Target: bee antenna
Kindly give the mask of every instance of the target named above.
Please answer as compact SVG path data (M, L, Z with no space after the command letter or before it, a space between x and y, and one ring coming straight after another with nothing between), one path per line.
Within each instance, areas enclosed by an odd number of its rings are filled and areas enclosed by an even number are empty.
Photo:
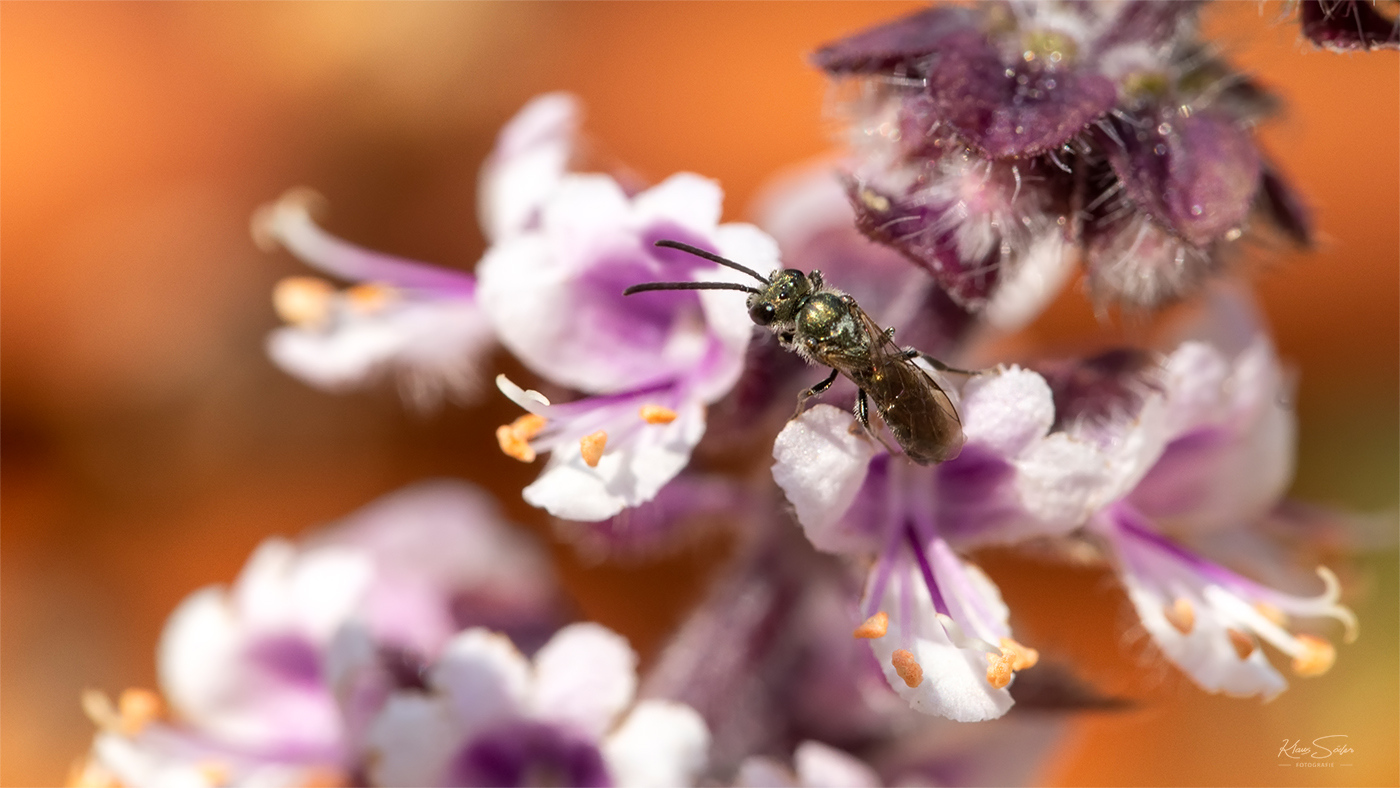
M671 240L660 240L653 244L657 247L676 249L746 274L767 285L770 280L747 267L735 262L687 244Z
M733 290L756 294L762 292L756 288L743 284L727 282L655 282L633 285L622 292L624 296L647 291L672 290Z

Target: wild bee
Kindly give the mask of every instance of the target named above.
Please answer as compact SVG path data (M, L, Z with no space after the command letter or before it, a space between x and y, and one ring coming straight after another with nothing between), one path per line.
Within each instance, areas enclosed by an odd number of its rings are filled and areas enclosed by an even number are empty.
M809 363L831 367L830 375L801 394L798 405L799 415L806 400L827 390L842 373L858 387L855 417L870 432L868 399L873 400L876 412L911 460L924 466L956 458L964 442L960 419L947 393L913 360L922 357L936 369L963 374L976 374L954 369L914 349L901 348L893 342L894 328L882 329L861 309L850 295L825 284L819 271L776 270L768 278L742 265L681 242L661 240L655 246L680 250L743 273L761 282L761 288L733 282L652 282L627 287L623 295L660 290L735 290L748 293L747 306L751 321L773 332L782 347L798 354Z

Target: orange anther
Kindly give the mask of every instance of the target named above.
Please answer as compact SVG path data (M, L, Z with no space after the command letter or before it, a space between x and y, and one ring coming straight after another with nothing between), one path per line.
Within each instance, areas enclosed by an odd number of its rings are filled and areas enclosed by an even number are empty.
M1323 675L1331 668L1335 661L1336 655L1335 647L1329 642L1321 638L1306 634L1302 634L1295 637L1305 651L1293 660L1292 667L1295 673L1303 677L1313 677Z
M118 702L118 710L122 732L131 735L138 733L147 725L159 717L162 710L162 703L160 697L152 691L138 688L128 688L122 692Z
M502 425L497 428L496 435L501 451L508 456L523 462L529 463L534 461L536 454L535 450L529 445L528 441L520 439L510 425Z
M547 425L547 419L536 414L528 413L516 419L510 426L516 437L522 440L531 440Z
M209 760L198 764L195 768L210 786L221 786L227 784L230 776L230 768L222 762L214 760Z
M678 416L677 412L659 405L649 404L641 407L639 412L642 419L649 424L668 424L674 421Z
M1248 658L1252 654L1256 647L1254 639L1246 633L1233 628L1228 628L1226 632L1232 646L1240 659L1243 660Z
M1011 669L1015 671L1023 670L1034 666L1038 662L1039 656L1038 650L1023 645L1009 637L1003 637L1000 641L1003 655L1010 655L1012 659Z
M923 670L910 651L903 649L899 649L893 652L891 662L900 678L911 688L919 687L923 680Z
M1016 660L1015 654L1008 649L1004 649L1000 654L985 654L989 664L986 674L987 680L992 687L999 689L1006 687L1010 682L1013 672L1013 665Z
M887 634L889 618L885 611L880 611L866 619L853 633L853 637L859 639L877 639Z
M351 309L362 314L371 314L381 311L393 302L398 296L398 292L390 286L376 283L364 283L353 286L345 291L346 302Z
M313 277L298 276L285 278L276 284L273 294L273 303L275 311L282 320L295 326L317 326L323 324L329 316L331 299L335 288L327 281Z
M524 414L509 425L503 425L497 428L496 435L501 450L506 455L526 463L533 462L537 455L534 449L527 443L548 423L544 417L534 414Z
M607 435L606 431L598 431L581 439L580 444L581 454L586 464L590 467L596 467L605 449Z
M1189 635L1194 628L1195 618L1194 608L1189 600L1183 597L1178 597L1173 604L1164 608L1163 614L1169 624L1184 635Z

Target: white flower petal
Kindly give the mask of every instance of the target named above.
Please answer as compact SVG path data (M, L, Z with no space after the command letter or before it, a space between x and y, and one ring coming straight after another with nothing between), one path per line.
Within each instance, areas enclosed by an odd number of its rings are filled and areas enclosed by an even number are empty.
M794 765L801 785L805 788L878 788L883 784L878 774L866 764L848 753L815 741L808 740L798 745L793 756Z
M189 720L202 721L217 712L220 691L227 678L241 635L237 619L221 587L211 586L195 592L184 599L167 620L159 643L157 665L161 688L170 705Z
M880 451L858 427L852 415L832 406L819 404L808 409L798 418L789 422L775 439L773 477L795 508L799 520L810 541L819 549L837 553L878 549L880 545L872 545L868 534L842 528L844 515L851 506L865 481L870 461Z
M445 699L413 693L400 693L392 696L372 725L366 740L368 770L371 784L378 785L434 787L444 785L450 760L463 743L463 736Z
M1091 512L1091 506L1099 504L1104 488L1110 482L1109 465L1097 449L1064 433L1056 433L1036 443L1014 461L1017 471L1016 488L1022 506L1035 522L1032 528L1037 533L1067 532L1083 524Z
M231 593L232 603L237 610L237 615L245 621L268 626L278 626L295 619L289 606L285 604L288 579L296 572L297 552L291 541L281 537L272 537L260 543L248 559L235 582Z
M1174 602L1138 583L1132 574L1124 574L1122 579L1143 626L1163 653L1204 690L1238 696L1260 695L1268 700L1287 688L1287 682L1270 664L1259 647L1246 659L1241 661L1233 648L1222 624L1197 597L1194 607L1196 612L1193 626L1189 634L1183 634L1166 619L1165 610Z
M669 220L702 234L712 233L720 221L723 193L717 182L692 173L673 174L664 181L636 196L633 205L636 220L640 227L661 220Z
M621 228L626 225L631 207L624 191L612 178L605 175L591 174L587 175L566 175L543 207L543 232L564 271L578 271L577 261L586 260L593 251L593 238L608 237L609 233L599 233L600 229Z
M677 419L666 425L642 425L623 438L613 436L595 468L584 463L576 443L557 447L540 477L522 491L526 501L560 518L582 521L599 521L650 500L689 463L691 452L705 432L705 413L703 404L689 399L677 408Z
M1013 704L1008 690L993 688L986 679L988 664L985 651L957 647L947 639L919 638L908 646L923 672L923 682L911 689L898 674L892 662L895 645L889 635L871 642L871 646L891 687L917 711L961 722L973 722L997 718L1005 714Z
M498 720L507 720L524 712L530 690L530 666L508 637L479 628L473 628L459 634L449 642L438 662L430 672L429 683L444 696L456 723L465 734L476 731Z
M795 788L799 785L796 775L784 765L772 758L761 756L751 756L743 760L732 782L737 788Z
M404 300L372 314L356 315L344 309L341 318L330 327L282 327L268 336L267 349L272 360L288 373L319 389L337 393L370 385L386 375L394 375L408 403L418 407L431 407L445 396L464 402L481 391L479 368L496 338L491 323L471 299Z
M967 442L979 442L1006 457L1013 457L1047 434L1054 421L1055 408L1050 388L1042 376L1032 371L1013 367L974 377L963 387L960 411Z
M480 220L489 240L498 240L527 228L551 192L555 189L565 173L575 143L581 112L578 99L569 93L556 92L534 97L502 129L498 136L495 148L483 167L479 182L478 197Z
M221 588L211 586L188 597L168 620L158 651L158 669L163 690L173 709L208 732L230 742L249 747L288 745L316 747L331 746L342 736L340 717L329 688L306 686L301 675L285 675L285 664L264 664L262 659L250 658L250 650L272 645L271 659L276 661L285 645L294 670L319 670L319 664L306 666L305 659L321 660L315 641L289 623L275 629L264 628L241 617L236 606L230 604ZM296 607L287 599L288 608Z
M282 602L295 610L298 629L317 642L327 642L339 626L354 615L371 583L375 571L370 555L351 548L324 547L304 551L299 558L296 569L288 579L287 595Z
M1170 523L1173 529L1203 531L1230 529L1263 516L1286 491L1294 471L1296 424L1288 390L1268 339L1259 337L1236 359L1228 378L1214 377L1214 392L1177 388L1196 402L1175 407L1176 426L1186 432L1176 433L1159 460L1130 496L1135 506L1148 515ZM1186 352L1190 344L1173 356L1213 362L1197 364L1215 370L1216 353L1202 351Z
M706 765L710 736L705 722L695 710L686 705L669 701L650 700L639 702L621 725L602 745L602 753L617 784L625 788L662 788L693 785Z
M987 677L989 653L998 653L997 647L966 635L952 619L937 614L928 588L919 572L910 565L894 572L876 609L887 611L889 621L886 635L868 640L890 687L917 711L962 722L971 722L997 718L1005 714L1013 704L1008 688L993 688ZM900 676L893 662L894 653L900 649L909 651L922 670L922 681L912 687Z
M1185 342L1164 363L1164 382L1168 407L1164 426L1173 437L1203 424L1218 423L1225 417L1224 385L1231 367L1225 358L1211 346L1200 342Z
M617 717L631 702L636 689L636 673L637 657L624 638L597 624L581 623L562 628L535 656L535 681L530 702L537 717L573 724L597 739L613 725Z
M1109 445L1102 448L1103 456L1107 462L1107 477L1105 485L1098 491L1098 499L1094 503L1095 509L1104 507L1132 491L1151 470L1161 457L1169 439L1166 423L1168 406L1160 395L1152 394L1146 397L1134 421L1114 424L1115 436ZM1072 427L1068 432L1073 438L1079 431Z

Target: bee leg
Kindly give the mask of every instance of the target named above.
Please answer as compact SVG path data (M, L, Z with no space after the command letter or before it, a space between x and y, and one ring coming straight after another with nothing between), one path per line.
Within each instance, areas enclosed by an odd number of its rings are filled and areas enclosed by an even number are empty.
M839 375L839 371L833 367L830 375L820 382L802 393L799 397L798 402L797 409L793 417L795 419L801 415L806 401L811 398L820 394L829 389Z
M869 407L867 393L862 389L858 389L857 398L854 410L854 414L857 421L864 429L865 433L876 440L892 455L899 455L901 451L888 443L883 435L873 429L870 424L869 417ZM852 425L850 429L852 434L856 434L856 426Z
M887 339L892 340L895 334L895 327L891 326L883 330L884 337Z
M975 371L956 368L949 366L937 359L914 348L910 348L905 351L906 358L911 358L921 357L937 370L950 373L972 376L976 376L982 374L988 370L979 370Z

